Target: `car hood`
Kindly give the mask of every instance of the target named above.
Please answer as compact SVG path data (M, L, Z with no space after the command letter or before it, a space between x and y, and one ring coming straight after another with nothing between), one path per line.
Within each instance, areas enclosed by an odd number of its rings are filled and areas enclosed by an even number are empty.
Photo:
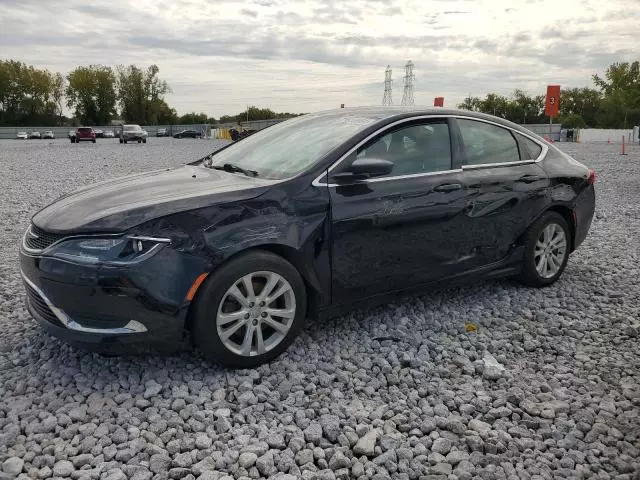
M171 214L213 205L254 198L263 193L277 181L255 178L197 166L187 165L173 169L160 170L137 174L102 182L84 187L61 197L35 214L32 219L33 223L44 230L55 233L122 232L142 223Z

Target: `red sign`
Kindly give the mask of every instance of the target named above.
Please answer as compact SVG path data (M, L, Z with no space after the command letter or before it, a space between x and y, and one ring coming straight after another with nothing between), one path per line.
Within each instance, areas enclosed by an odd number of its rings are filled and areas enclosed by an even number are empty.
M548 85L547 90L545 105L545 114L550 117L557 116L559 110L560 96L560 85Z
M434 100L434 106L437 107L443 107L444 105L444 97L435 97Z

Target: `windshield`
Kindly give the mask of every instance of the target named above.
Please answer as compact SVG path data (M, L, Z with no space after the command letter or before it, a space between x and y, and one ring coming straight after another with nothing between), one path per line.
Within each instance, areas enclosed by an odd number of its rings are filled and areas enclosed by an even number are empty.
M228 164L247 170L255 171L259 177L271 179L283 179L292 177L302 172L319 160L326 154L375 120L371 118L346 114L342 116L309 114L285 121L255 133L239 142L215 154L210 161L206 161L204 165L208 167L222 166Z
M125 125L124 128L125 131L136 131L141 130L141 127L137 125Z

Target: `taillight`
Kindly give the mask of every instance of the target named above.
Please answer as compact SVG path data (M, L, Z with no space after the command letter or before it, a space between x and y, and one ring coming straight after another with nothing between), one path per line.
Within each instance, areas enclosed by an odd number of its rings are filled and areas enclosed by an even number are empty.
M593 185L595 184L597 176L596 173L595 169L589 169L588 172L588 184Z

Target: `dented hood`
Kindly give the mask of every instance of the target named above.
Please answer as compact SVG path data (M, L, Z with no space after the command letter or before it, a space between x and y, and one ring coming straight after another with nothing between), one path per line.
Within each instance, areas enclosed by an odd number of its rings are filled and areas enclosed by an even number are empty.
M153 219L180 212L218 204L250 199L262 194L267 188L277 182L197 166L187 165L179 168L155 171L132 175L87 186L61 197L35 214L32 219L34 224L48 232L58 233L121 232Z

